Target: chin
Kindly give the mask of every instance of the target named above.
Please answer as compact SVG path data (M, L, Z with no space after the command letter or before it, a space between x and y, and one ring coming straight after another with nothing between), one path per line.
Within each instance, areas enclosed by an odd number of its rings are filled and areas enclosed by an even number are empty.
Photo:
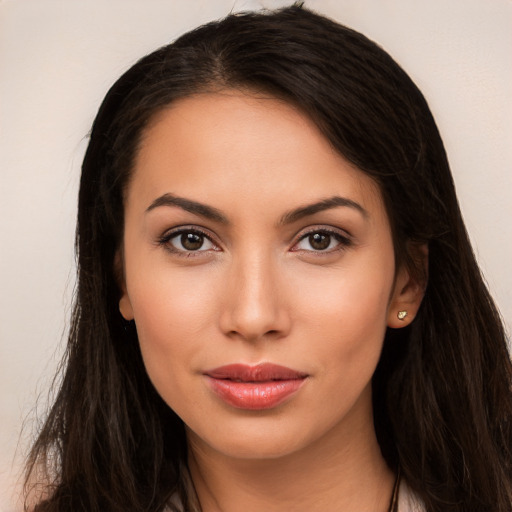
M237 428L224 429L220 424L215 432L201 432L200 435L187 427L187 439L195 448L204 449L211 449L229 458L238 459L254 460L258 459L262 460L282 458L302 450L309 443L303 428L299 430L279 425L263 425L261 421L257 421L250 425L246 424Z

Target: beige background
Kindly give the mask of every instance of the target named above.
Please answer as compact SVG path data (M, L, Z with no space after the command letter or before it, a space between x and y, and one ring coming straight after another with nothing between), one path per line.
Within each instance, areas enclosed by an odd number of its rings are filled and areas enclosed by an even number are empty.
M38 412L44 412L48 387L62 349L74 280L73 236L78 175L88 130L101 100L111 83L136 59L191 28L235 10L284 5L291 2L212 0L0 0L0 512L15 510L13 495L17 461L22 456L34 424L35 402L40 394ZM365 33L384 47L403 65L427 96L446 144L466 221L482 268L510 329L512 325L512 96L512 2L508 0L305 0L307 5ZM20 439L20 429L25 419L25 430Z

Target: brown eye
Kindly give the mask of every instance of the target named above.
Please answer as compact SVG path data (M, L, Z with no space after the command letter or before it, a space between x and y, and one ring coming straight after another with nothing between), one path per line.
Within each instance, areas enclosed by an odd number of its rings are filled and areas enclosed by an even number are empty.
M190 251L195 251L201 249L204 242L204 236L199 234L195 233L188 232L181 235L180 241L183 248Z
M328 230L317 230L304 234L298 242L293 248L294 251L304 251L320 253L323 252L327 253L335 251L335 250L345 248L351 245L351 241L348 237L344 236L340 233Z
M310 245L313 249L321 251L326 249L330 246L331 242L331 235L324 233L315 233L308 236L308 241Z
M205 252L211 250L216 250L216 247L208 236L199 231L193 230L182 230L173 233L162 238L161 243L165 245L174 252L178 253Z

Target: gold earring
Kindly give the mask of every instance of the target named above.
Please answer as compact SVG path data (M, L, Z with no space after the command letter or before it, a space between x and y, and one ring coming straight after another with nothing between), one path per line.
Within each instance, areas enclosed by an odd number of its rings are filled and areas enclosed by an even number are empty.
M408 313L406 310L400 310L402 311L398 311L397 316L398 319L402 321L404 321Z

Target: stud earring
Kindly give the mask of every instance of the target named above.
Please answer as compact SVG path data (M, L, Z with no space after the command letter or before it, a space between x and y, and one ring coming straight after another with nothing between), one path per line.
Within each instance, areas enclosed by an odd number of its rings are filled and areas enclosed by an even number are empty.
M397 316L398 319L402 321L404 321L408 313L406 310L400 310L402 311L398 311Z

